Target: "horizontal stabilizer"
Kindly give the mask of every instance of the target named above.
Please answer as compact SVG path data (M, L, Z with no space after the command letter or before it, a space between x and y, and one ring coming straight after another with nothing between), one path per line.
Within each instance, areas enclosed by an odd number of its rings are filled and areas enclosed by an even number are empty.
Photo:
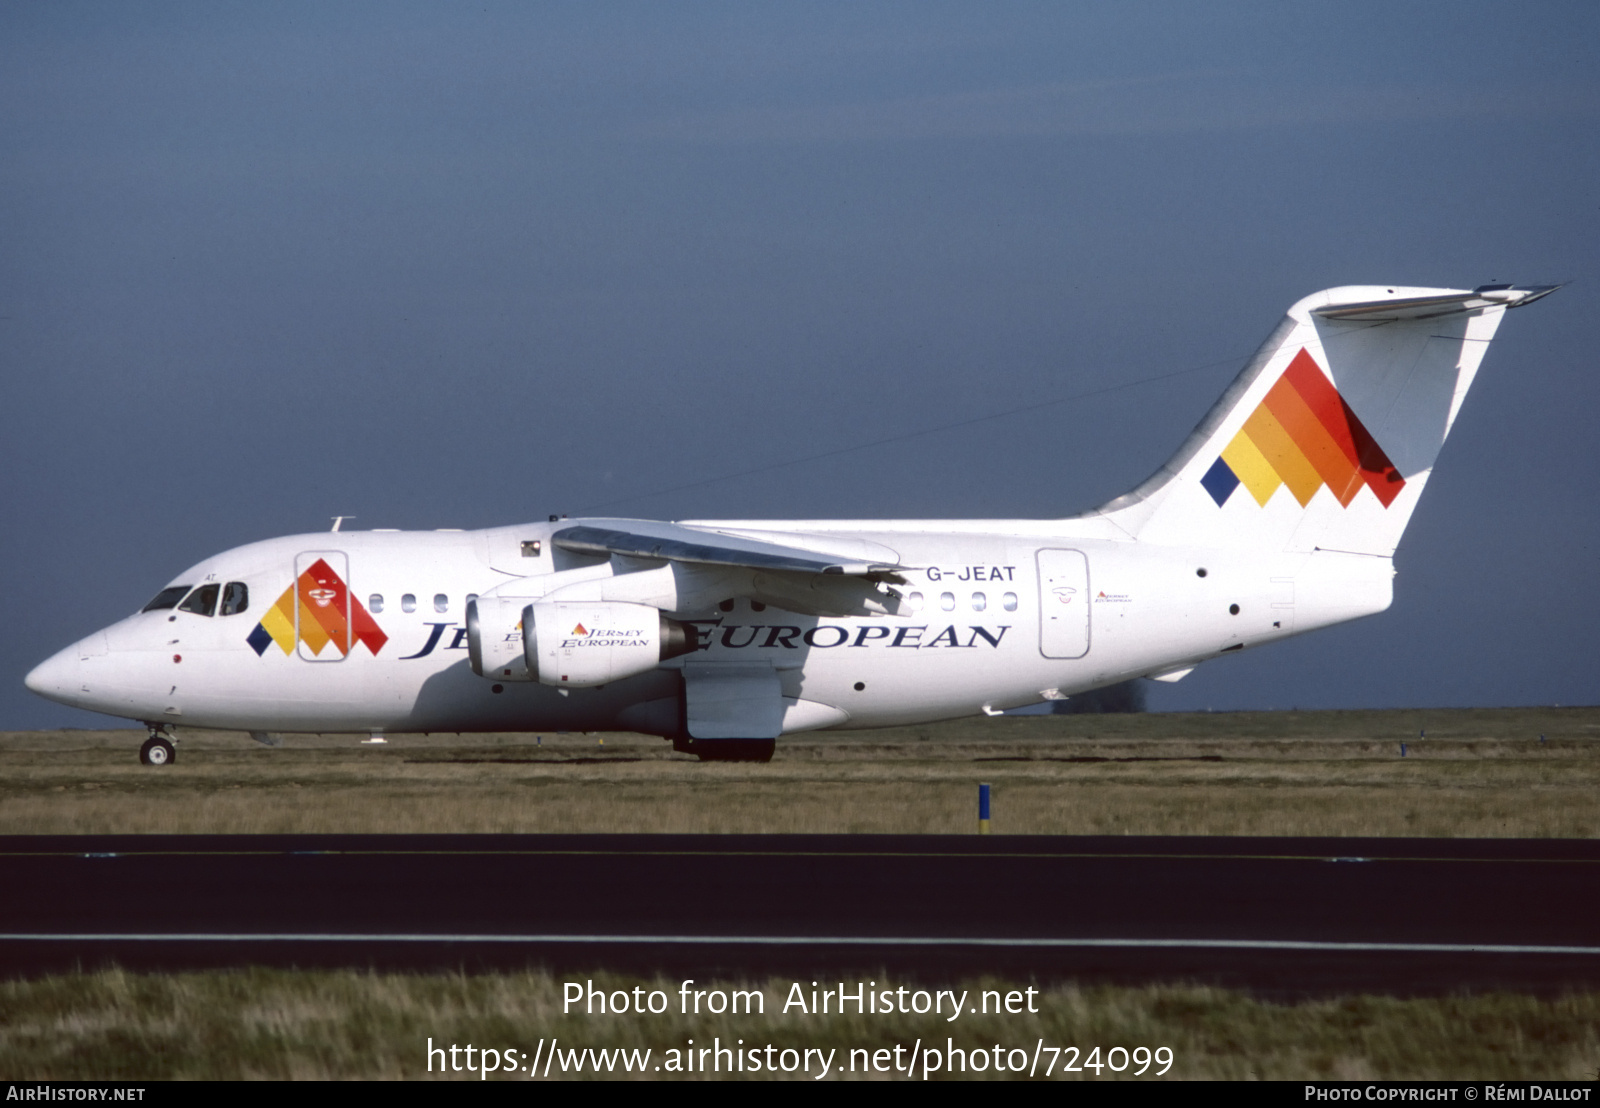
M1382 322L1432 318L1498 306L1517 307L1531 303L1557 290L1559 285L1523 288L1484 286L1469 293L1384 300L1361 303L1338 303L1311 309L1311 314L1324 319L1344 321Z

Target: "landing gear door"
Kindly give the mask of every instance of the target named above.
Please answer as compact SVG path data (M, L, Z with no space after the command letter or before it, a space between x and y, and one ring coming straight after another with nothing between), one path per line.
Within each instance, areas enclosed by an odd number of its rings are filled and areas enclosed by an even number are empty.
M779 674L768 664L743 665L689 662L683 667L686 703L686 730L693 739L773 739L781 734L785 706Z
M341 661L348 655L351 645L351 599L348 587L348 561L345 553L332 551L313 551L298 554L295 561L296 585L296 638L298 654L303 660L323 662Z
M1087 558L1080 550L1042 549L1036 554L1040 588L1040 649L1044 657L1056 659L1072 659L1086 656L1090 645L1090 600Z

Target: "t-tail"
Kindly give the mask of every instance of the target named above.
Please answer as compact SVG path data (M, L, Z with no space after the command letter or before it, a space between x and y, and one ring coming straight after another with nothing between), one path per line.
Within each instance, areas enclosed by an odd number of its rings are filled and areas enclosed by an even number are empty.
M1474 290L1351 286L1318 292L1295 305L1175 455L1143 485L1095 511L1140 541L1291 553L1324 550L1392 557L1505 310L1526 305L1559 287L1484 286Z

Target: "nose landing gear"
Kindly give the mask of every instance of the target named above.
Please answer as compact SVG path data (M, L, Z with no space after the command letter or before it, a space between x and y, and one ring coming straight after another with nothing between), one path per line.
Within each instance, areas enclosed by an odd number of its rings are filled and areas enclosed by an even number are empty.
M140 748L140 762L145 765L158 766L170 765L176 761L176 753L173 741L164 726L148 724L150 735Z

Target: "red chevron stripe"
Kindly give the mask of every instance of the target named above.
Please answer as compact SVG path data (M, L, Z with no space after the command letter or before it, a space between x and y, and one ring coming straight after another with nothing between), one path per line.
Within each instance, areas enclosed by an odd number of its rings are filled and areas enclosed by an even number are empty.
M1291 362L1281 378L1291 385L1321 426L1385 507L1389 506L1405 484L1404 479L1308 352L1303 348ZM1339 484L1329 480L1330 488L1346 506L1358 486L1350 485L1347 492L1342 492Z

